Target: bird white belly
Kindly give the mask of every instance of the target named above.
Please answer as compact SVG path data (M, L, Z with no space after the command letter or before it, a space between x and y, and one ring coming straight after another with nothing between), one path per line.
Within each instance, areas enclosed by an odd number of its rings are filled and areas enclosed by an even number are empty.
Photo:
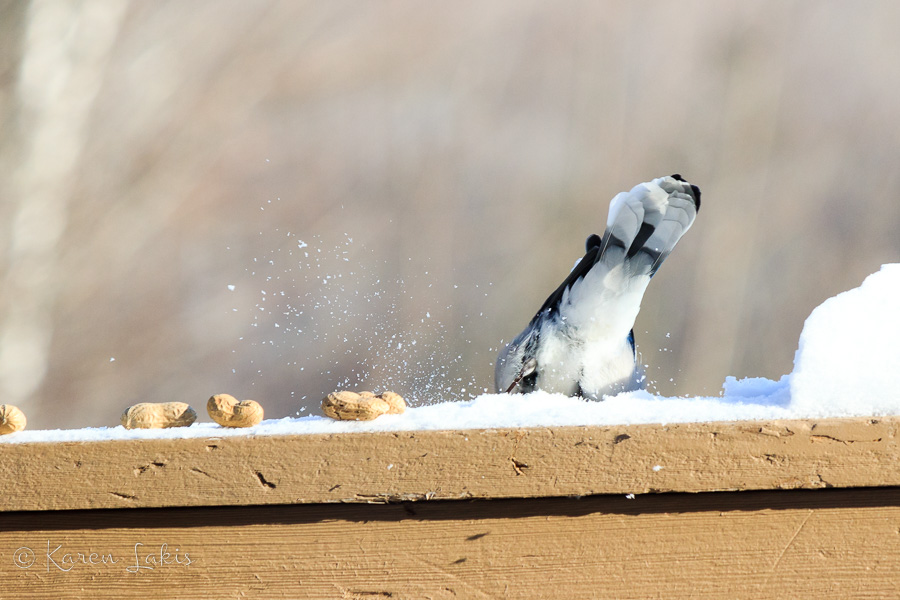
M596 399L601 399L603 395L609 395L640 388L635 376L636 364L632 347L624 339L620 345L613 347L606 343L602 344L590 344L586 345L582 356L584 361L581 379L582 392L585 397Z
M599 399L605 394L612 394L634 388L633 381L635 366L633 349L624 337L615 341L609 340L586 342L559 333L560 327L556 324L548 324L541 335L542 343L535 357L540 368L537 388L548 392L574 395L580 393L588 398Z
M543 333L541 337L543 341L536 355L537 363L541 366L537 384L538 389L553 393L559 393L571 396L578 393L582 365L580 345L564 335ZM546 328L559 329L555 324L548 324Z

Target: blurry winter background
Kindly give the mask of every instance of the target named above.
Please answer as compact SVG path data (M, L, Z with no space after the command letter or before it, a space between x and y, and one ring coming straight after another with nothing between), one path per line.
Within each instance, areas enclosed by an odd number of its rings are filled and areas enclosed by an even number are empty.
M518 333L580 255L587 234L603 231L610 197L652 177L678 172L704 190L700 218L650 286L635 332L654 392L716 395L726 375L778 378L789 371L804 319L815 306L900 257L900 36L900 3L885 1L859 6L843 2L469 2L317 2L0 0L0 402L20 405L34 428L116 424L122 408L134 402L180 400L201 408L209 394L223 392L264 402L269 418L314 412L324 394L340 387L392 389L420 403L465 398L492 386L494 356L501 343Z

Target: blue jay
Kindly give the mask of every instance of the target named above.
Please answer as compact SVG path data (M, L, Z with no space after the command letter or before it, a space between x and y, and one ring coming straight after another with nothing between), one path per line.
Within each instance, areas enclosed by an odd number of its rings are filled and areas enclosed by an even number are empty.
M683 235L692 225L700 206L700 189L676 174L637 185L629 192L618 193L611 201L606 230L602 238L593 233L586 241L586 254L574 267L567 278L549 297L525 329L499 353L495 371L496 392L525 393L538 390L599 400L604 396L642 388L643 373L636 360L633 326L646 288L652 277Z

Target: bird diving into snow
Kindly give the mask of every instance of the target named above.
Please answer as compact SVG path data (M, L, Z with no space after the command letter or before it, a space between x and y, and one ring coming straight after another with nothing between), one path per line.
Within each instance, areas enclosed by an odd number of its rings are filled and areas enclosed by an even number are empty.
M694 221L700 206L700 189L676 174L637 185L629 192L618 193L611 201L606 230L601 238L595 234L587 238L585 256L577 263L563 283L550 295L525 329L500 352L495 369L496 392L527 393L537 390L599 400L606 396L642 388L643 372L637 362L633 330L644 292L656 271Z

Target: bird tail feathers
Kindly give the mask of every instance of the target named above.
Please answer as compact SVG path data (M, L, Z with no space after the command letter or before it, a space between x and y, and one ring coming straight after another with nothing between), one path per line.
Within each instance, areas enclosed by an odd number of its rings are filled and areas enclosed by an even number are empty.
M700 206L700 190L676 174L637 185L631 191L618 194L611 202L606 231L601 239L593 235L588 240L588 252L593 244L599 243L600 250L594 260L610 265L628 263L632 274L648 273L652 277L680 239L692 225Z

